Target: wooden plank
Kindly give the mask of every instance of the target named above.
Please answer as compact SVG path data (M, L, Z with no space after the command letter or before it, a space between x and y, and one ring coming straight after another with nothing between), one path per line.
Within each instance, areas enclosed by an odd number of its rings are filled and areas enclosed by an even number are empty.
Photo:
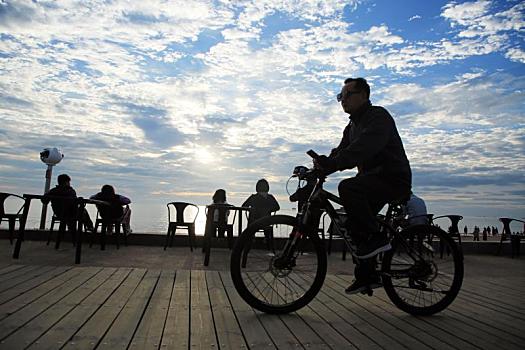
M63 349L76 349L93 348L97 347L100 342L133 293L146 273L146 269L133 269L131 273L126 278L106 301L96 312L74 335L64 346Z
M167 315L175 280L175 271L162 270L161 274L157 285L136 332L130 345L130 349L158 349L161 343Z
M12 265L3 266L0 270L0 276L5 275L3 274L9 273L12 271L14 271L24 267L25 265L12 264Z
M123 309L117 317L106 334L102 339L97 349L123 349L128 347L139 324L159 279L160 274L160 270L148 270L146 274L132 294Z
M45 311L56 303L60 301L69 294L92 277L101 270L101 268L89 267L84 267L80 268L75 268L75 275L66 280L66 282L58 286L50 292L34 301L2 320L0 324L0 340L4 340L8 336L22 326Z
M319 298L323 303L330 302L329 308L340 316L356 328L364 335L380 346L391 349L401 349L404 347L402 343L395 338L383 333L383 326L395 332L397 336L407 338L400 332L398 332L390 326L368 312L363 311L363 309L351 304L346 296L341 294L330 288L330 282L325 280L325 285L319 294ZM379 322L380 326L376 323Z
M476 349L468 343L449 338L451 336L438 328L430 326L425 323L420 322L417 318L409 316L391 303L387 302L377 297L379 295L385 296L384 290L380 289L376 289L373 297L358 294L350 297L352 299L361 299L360 301L366 308L380 316L387 322L424 343L431 348L443 350L460 349ZM350 281L345 279L341 279L341 275L330 275L327 277L338 283L341 288L347 287Z
M296 313L292 313L279 316L279 317L302 347L308 348L313 347L317 349L328 349L331 347L317 334L316 330L307 323ZM299 278L292 278L294 274L290 274L286 280L276 279L266 280L266 283L270 282L273 289L286 295L289 292L295 292L301 290L305 290L304 281ZM282 303L286 301L283 295L279 293L279 298Z
M345 294L344 291L345 286L336 284L333 276L329 276L325 281L325 286L324 290L331 296L340 300L354 310L357 306L357 313L368 323L372 325L382 332L387 336L390 336L402 344L415 349L430 349L431 347L411 335L396 327L392 324L387 322L385 318L389 315L382 312L378 315L370 311L363 299L353 297Z
M278 316L257 312L257 317L278 349L293 349L301 346L300 342L290 330L286 326ZM269 276L262 276L258 275L256 276L252 275L247 277L256 290L263 296L268 297L267 293L261 293L262 291L266 291L268 286L266 283ZM270 299L277 298L274 294L270 294Z
M297 313L305 323L309 325L321 339L323 339L328 347L335 350L340 349L356 349L356 347L340 334L337 330L333 328L331 324L327 322L318 315L310 306L307 306L297 311Z
M129 275L132 269L128 268L119 268L115 273L77 306L30 346L29 349L50 350L62 347L92 316L96 311L100 309L107 300Z
M504 287L499 287L491 285L485 285L467 281L462 285L463 296L467 296L471 299L477 299L483 302L488 302L492 304L500 306L516 312L522 315L525 310L525 306L523 306L523 294L520 296L509 295L504 289Z
M498 344L505 347L508 346L508 349L514 349L515 347L512 343L505 341L502 343L490 336L479 331L476 327L469 323L465 323L464 319L460 316L449 311L446 314L443 312L436 316L432 317L416 317L421 321L433 326L439 328L448 334L451 338L458 340L462 340L474 347L485 349L495 348ZM387 298L380 294L378 294L378 298Z
M255 311L247 304L246 304L238 294L233 285L229 272L223 271L219 272L223 286L229 301L232 306L235 315L241 328L245 341L250 349L276 349L274 344L268 333L260 321Z
M209 298L207 291L205 276L205 272L201 270L193 270L189 272L191 280L190 285L191 294L190 295L190 348L203 349L217 348L217 342Z
M27 265L20 269L15 270L7 273L0 277L1 282L0 287L0 292L8 289L13 286L34 276L39 274L39 270L40 271L48 269L50 268L47 266Z
M190 329L190 287L191 279L189 270L178 270L176 273L174 286L170 301L163 334L161 344L161 349L188 349L189 345Z
M476 323L481 323L480 328L484 325L488 327L487 333L496 333L495 336L502 336L519 338L521 343L525 343L525 336L523 333L523 329L525 329L525 321L508 315L504 312L497 312L470 304L469 305L459 302L461 303L453 303L448 309L454 312L456 312L466 317Z
M221 349L234 349L247 348L247 345L243 337L242 332L236 318L223 286L218 271L208 271L206 274L206 280L213 317L219 345Z
M107 268L100 271L95 276L84 283L58 302L18 329L18 330L2 341L1 346L11 350L24 349L32 343L68 313L85 299L98 287L104 282L117 270L113 268Z
M46 282L72 268L73 267L67 267L59 266L37 277L19 284L1 293L0 294L0 304L2 304L21 295Z
M70 269L63 273L39 285L25 293L4 303L5 304L0 305L0 320L5 318L21 309L27 305L45 296L54 289L65 283L79 273L78 270Z

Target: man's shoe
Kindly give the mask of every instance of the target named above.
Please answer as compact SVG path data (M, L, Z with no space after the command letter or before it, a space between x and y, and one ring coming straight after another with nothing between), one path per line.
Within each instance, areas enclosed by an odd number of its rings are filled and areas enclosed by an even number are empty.
M374 233L376 234L371 234L367 240L363 242L359 245L356 253L356 257L360 259L367 259L373 257L382 252L388 251L392 248L388 239L386 235L379 233Z
M346 294L351 295L359 293L363 293L364 294L370 291L370 290L382 287L382 284L378 277L377 279L373 279L372 281L366 280L354 280L354 281L345 291Z

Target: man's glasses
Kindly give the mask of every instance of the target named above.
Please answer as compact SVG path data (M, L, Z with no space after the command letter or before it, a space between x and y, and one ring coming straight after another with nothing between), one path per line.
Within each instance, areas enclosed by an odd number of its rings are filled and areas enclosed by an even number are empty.
M344 97L342 92L337 94L336 97L338 102L341 102L343 99L348 97L352 95L353 94L360 93L360 91L348 91L346 95Z

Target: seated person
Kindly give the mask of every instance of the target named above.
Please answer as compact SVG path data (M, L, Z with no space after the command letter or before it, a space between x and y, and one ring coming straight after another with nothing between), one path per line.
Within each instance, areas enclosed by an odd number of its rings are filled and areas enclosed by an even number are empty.
M259 219L268 216L270 216L272 212L278 211L280 207L273 195L269 194L269 183L264 179L260 179L256 185L256 194L252 194L242 205L244 207L249 207L251 208L248 220L248 225Z
M96 205L100 215L103 220L117 220L121 222L126 235L132 232L130 225L130 220L131 210L128 205L132 202L130 199L122 195L116 194L115 189L110 185L107 184L102 187L100 192L90 197L91 199L109 202L110 206L102 205Z
M61 221L65 221L70 229L74 229L74 225L77 214L77 208L74 201L55 199L51 199L51 206L56 217ZM58 185L47 192L46 195L70 198L77 198L76 191L71 186L71 178L66 174L62 174L57 177ZM81 219L87 230L93 231L93 223L86 209L84 208ZM45 203L49 202L44 200Z
M214 209L213 216L213 233L218 228L218 236L222 238L224 234L227 229L227 223L229 214L229 210L225 211L224 217L220 217L221 213L219 209ZM212 198L213 202L212 204L220 204L224 205L231 206L231 205L227 203L226 195L226 191L223 189L217 189ZM233 235L233 230L232 233Z
M406 206L404 206L404 211L408 221L408 225L424 224L428 224L429 222L427 214L427 209L424 200L417 196L411 192L410 198L407 202Z

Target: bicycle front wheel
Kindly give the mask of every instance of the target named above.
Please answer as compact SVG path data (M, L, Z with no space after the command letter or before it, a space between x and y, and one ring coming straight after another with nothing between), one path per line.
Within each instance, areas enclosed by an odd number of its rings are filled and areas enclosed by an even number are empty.
M414 225L407 228L399 233L393 242L393 249L387 252L383 258L382 277L385 291L393 303L402 310L413 315L430 315L442 311L453 302L460 290L464 273L463 256L457 245L447 233L437 227L428 225Z
M234 285L240 296L251 306L260 311L273 314L279 314L293 312L307 305L318 293L324 281L327 270L327 259L323 243L316 234L303 234L292 247L292 238L297 232L297 219L291 216L275 215L258 220L244 230L232 250L230 270Z

